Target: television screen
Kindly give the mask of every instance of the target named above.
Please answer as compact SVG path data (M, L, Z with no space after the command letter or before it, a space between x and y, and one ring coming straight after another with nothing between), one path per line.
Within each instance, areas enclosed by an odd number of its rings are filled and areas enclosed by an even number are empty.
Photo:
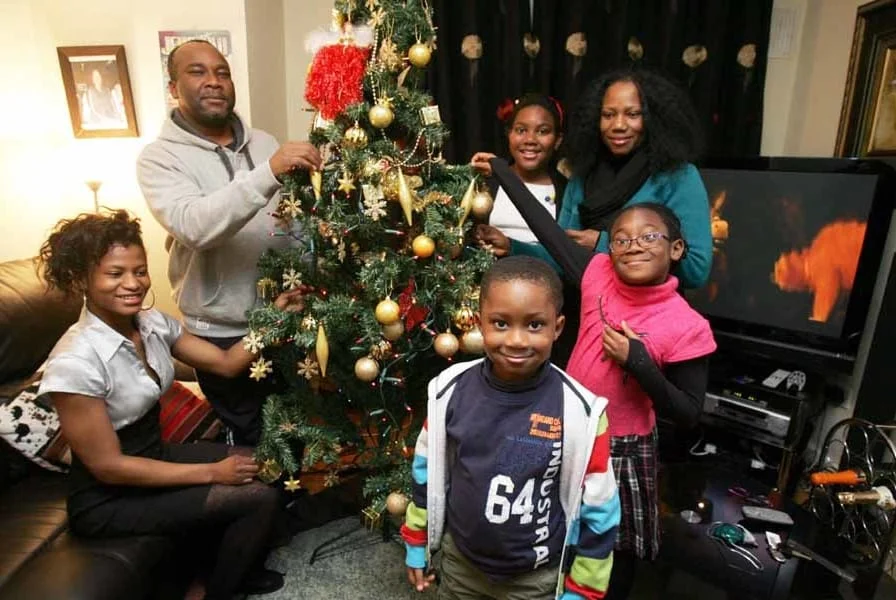
M877 271L873 269L870 282L856 280L881 174L873 172L806 172L770 169L765 170L705 168L700 170L709 194L713 241L713 265L709 283L701 289L687 294L692 305L714 323L740 324L772 336L776 333L805 340L842 340L854 333L845 330L851 309L850 303L855 287L866 286L862 293L865 312ZM880 226L872 226L872 235L879 237ZM876 240L876 253L882 249L883 240Z

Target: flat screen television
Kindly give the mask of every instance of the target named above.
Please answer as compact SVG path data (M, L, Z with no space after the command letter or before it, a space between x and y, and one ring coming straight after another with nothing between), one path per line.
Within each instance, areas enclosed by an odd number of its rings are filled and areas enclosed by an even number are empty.
M708 284L699 290L686 293L691 305L709 319L721 347L731 342L771 353L838 363L840 368L851 369L872 296L896 198L896 172L886 164L876 160L809 158L758 158L706 160L700 171L708 192L713 233L713 267Z

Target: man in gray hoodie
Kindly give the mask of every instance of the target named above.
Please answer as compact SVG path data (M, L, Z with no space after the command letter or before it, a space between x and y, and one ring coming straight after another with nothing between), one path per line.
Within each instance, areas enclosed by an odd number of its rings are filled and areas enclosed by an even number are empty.
M225 349L238 342L248 331L246 312L256 303L257 261L267 248L284 248L295 241L289 236L271 237L277 228L272 214L277 207L281 176L294 169L321 169L321 158L316 148L307 142L287 142L281 145L268 133L247 127L234 111L235 93L228 62L211 43L194 39L179 46L168 57L169 88L178 105L163 125L160 136L140 153L137 165L138 180L151 212L168 233L169 279L187 330ZM269 378L256 383L245 373L232 380L197 370L199 384L215 410L233 434L232 443L254 445L259 439L261 425L260 410L266 396L275 389Z

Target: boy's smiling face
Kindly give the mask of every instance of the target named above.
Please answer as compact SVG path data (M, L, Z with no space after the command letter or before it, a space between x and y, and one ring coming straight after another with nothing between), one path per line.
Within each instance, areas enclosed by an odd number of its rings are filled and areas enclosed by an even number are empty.
M553 343L561 333L565 317L560 315L547 286L539 282L522 279L515 279L507 281L495 280L483 291L480 303L480 320L485 352L492 363L495 376L504 381L521 381L532 377L543 363L549 359Z

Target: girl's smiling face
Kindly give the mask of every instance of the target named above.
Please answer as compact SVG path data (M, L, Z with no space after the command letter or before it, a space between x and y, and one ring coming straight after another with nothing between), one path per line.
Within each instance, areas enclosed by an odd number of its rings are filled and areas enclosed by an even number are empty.
M555 151L559 147L562 137L559 132L553 116L545 107L533 104L520 109L515 117L508 133L508 142L511 156L513 160L513 168L524 181L529 181L546 173L551 159Z
M629 285L658 285L666 281L673 261L681 260L685 246L683 239L669 240L669 231L661 216L651 209L634 207L625 211L614 222L611 229L609 245L611 257L615 271L623 282Z

